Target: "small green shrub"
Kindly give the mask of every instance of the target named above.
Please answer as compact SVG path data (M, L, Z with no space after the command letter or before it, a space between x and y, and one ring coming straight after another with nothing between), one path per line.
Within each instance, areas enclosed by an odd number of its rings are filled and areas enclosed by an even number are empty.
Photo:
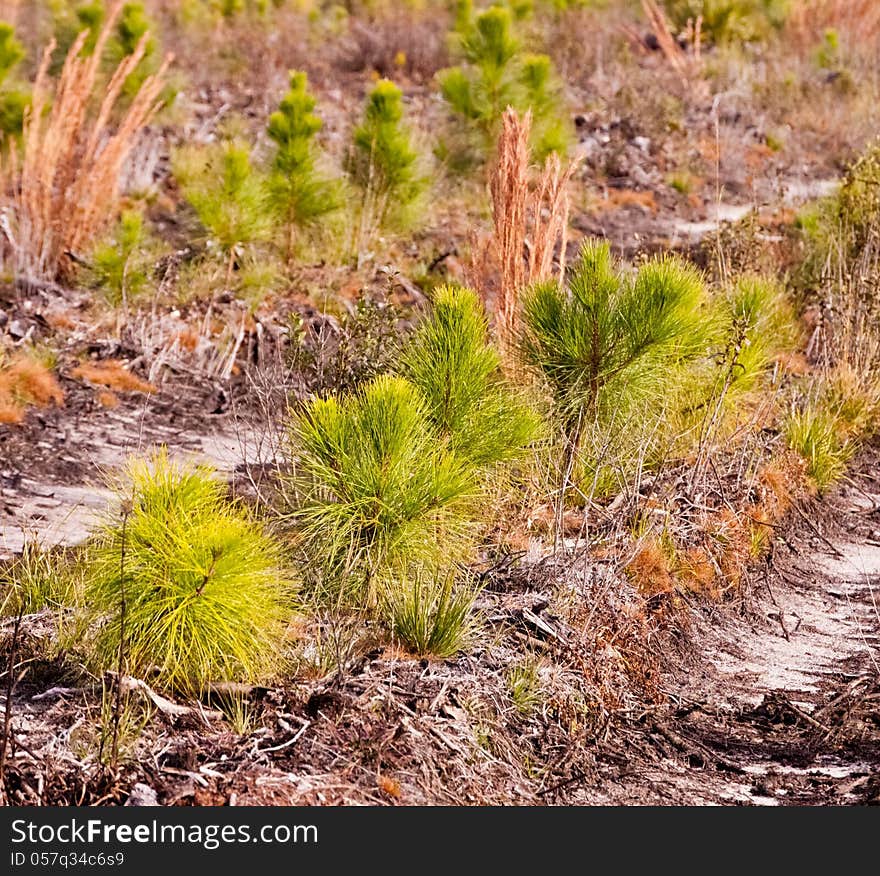
M375 603L377 580L416 562L432 567L462 554L472 525L467 509L476 490L468 468L434 438L427 406L419 390L405 379L383 374L352 395L313 400L304 406L292 425L293 450L300 470L307 478L303 505L294 511L306 550L327 577L322 584L332 591L349 591L358 602Z
M544 382L553 400L565 446L563 470L570 469L588 492L601 495L627 483L634 473L656 455L667 430L668 414L676 407L686 370L707 351L712 333L707 294L698 271L674 257L657 257L643 264L634 275L625 274L615 265L606 242L587 242L570 273L568 290L553 280L528 289L523 298L524 331L521 348L526 362Z
M880 140L868 146L862 154L848 166L836 192L804 208L796 218L804 248L803 258L795 279L798 286L808 291L814 291L828 282L837 282L838 277L852 274L855 263L862 254L868 241L880 227Z
M147 237L143 225L142 213L127 209L122 214L116 229L112 236L97 246L91 257L91 267L95 282L111 305L125 307L142 293L148 282L148 267L143 250Z
M290 366L302 377L307 391L320 395L336 392L351 392L381 374L393 370L399 352L401 331L401 312L391 303L378 296L361 295L353 311L344 311L337 326L323 320L316 330L306 325L298 314L293 317L290 326Z
M803 407L790 412L783 425L783 432L787 445L805 460L807 474L821 493L845 476L847 464L854 452L854 444L841 434L841 424L833 412L820 405L809 403Z
M399 369L401 373L419 388L425 397L434 432L460 458L475 466L493 466L518 457L541 434L540 418L504 378L500 369L500 355L489 342L486 316L478 297L472 290L452 286L436 290L431 314L417 329L402 353Z
M269 202L286 231L285 247L288 263L292 258L297 230L314 226L325 216L341 206L340 190L337 182L319 173L317 167L319 156L314 140L322 125L322 121L314 112L316 100L308 91L307 75L302 72L290 72L290 89L281 101L279 109L269 117L268 134L277 146L268 181Z
M657 257L641 266L633 279L619 271L614 263L607 242L587 242L571 272L567 290L555 281L539 284L527 292L522 305L526 329L522 340L525 358L546 381L559 410L571 428L584 416L600 417L637 399L665 394L675 366L704 352L706 337L705 310L707 296L700 274L692 267L672 256Z
M121 514L107 521L88 547L86 603L92 624L91 641L95 663L102 669L116 668L121 636L127 671L141 677L149 676L166 688L197 694L213 681L260 681L272 676L281 667L285 632L290 611L291 585L278 543L238 504L227 500L225 487L209 468L175 464L163 451L149 458L130 462L120 491Z
M159 63L158 45L155 37L156 27L140 0L123 3L111 37L104 47L102 62L108 71L115 69L124 58L134 53L141 39L148 34L142 59L123 85L123 92L131 98L136 94L144 80L158 69ZM55 54L56 58L63 59L79 33L84 30L89 31L83 50L87 55L94 52L99 34L107 15L107 4L101 0L77 4L66 0L52 0L50 5L55 25L55 38L60 49Z
M452 576L434 577L427 573L417 571L410 576L384 589L382 593L381 613L393 637L414 654L425 657L447 658L466 648L473 631L472 609L476 594L471 589L456 585Z
M420 170L421 156L413 144L411 133L403 121L403 104L401 90L389 80L381 80L368 96L362 122L353 132L352 147L347 157L346 168L352 181L362 192L363 200L359 225L359 252L378 230L385 228L403 228L411 221L413 209L428 185L428 179Z
M232 141L212 148L184 147L174 155L173 169L184 195L196 211L200 221L210 235L209 246L214 245L227 260L226 284L228 288L236 258L241 257L247 248L268 238L272 232L271 212L268 208L266 188L262 176L251 166L250 149L242 143Z
M457 47L463 61L461 65L447 69L439 74L442 94L454 111L468 121L481 136L483 149L487 154L493 147L499 133L503 111L509 106L521 113L531 110L533 119L531 147L536 158L541 161L551 152L566 152L570 136L563 121L555 76L550 59L546 55L525 53L514 32L513 15L510 9L497 5L475 15L469 3L460 5L455 34Z
M24 112L30 102L30 95L25 88L16 86L14 72L26 54L23 47L15 37L13 27L5 22L0 22L0 133L6 137L16 136L21 134Z

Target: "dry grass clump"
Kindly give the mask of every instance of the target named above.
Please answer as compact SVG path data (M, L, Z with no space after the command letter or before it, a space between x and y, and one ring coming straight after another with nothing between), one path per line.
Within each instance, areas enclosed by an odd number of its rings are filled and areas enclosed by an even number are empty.
M626 568L631 579L641 593L647 596L672 592L675 588L675 582L669 548L656 536L648 535L642 541Z
M80 364L71 371L71 376L113 390L125 392L137 392L151 394L157 392L156 387L140 378L125 368L122 362L115 360L106 360L93 363L89 362ZM108 404L106 399L107 393L101 393L100 402L106 406L115 406L112 402Z
M691 24L694 50L692 55L688 55L672 33L663 8L656 0L642 0L642 7L665 59L674 72L679 76L684 86L688 87L691 83L702 71L701 49L702 35L702 17L699 17Z
M495 309L496 330L503 347L509 350L518 334L519 308L519 291L527 285L551 279L554 256L560 254L559 279L564 275L564 259L570 206L567 187L577 165L573 160L564 167L557 153L551 153L532 186L529 143L531 128L531 113L520 116L509 106L503 115L496 160L490 183L494 230L492 245L500 274L500 283Z
M703 547L691 547L682 552L676 574L679 581L689 590L714 598L718 598L717 579L717 570L711 554Z
M355 18L350 20L348 30L335 61L342 70L353 72L374 72L383 78L391 78L403 74L418 82L428 83L435 74L449 63L446 16L442 10L415 11L397 6L374 20L362 21Z
M23 421L27 406L32 405L43 408L52 405L62 406L64 400L64 394L51 370L43 363L36 359L23 354L14 356L6 365L0 359L0 424L15 424Z
M82 252L115 216L120 170L139 135L158 110L169 58L155 74L146 78L118 123L113 122L114 110L124 84L144 56L150 34L144 34L134 52L122 60L105 87L100 78L100 64L123 4L116 1L109 9L92 53L82 54L89 32L81 33L70 48L57 83L49 82L49 67L56 42L52 41L43 53L33 89L32 104L24 117L21 164L14 160L6 167L7 189L14 193L8 208L13 217L12 234L7 233L17 277L26 279L62 277L71 267L70 255ZM105 88L95 115L90 111L100 87Z

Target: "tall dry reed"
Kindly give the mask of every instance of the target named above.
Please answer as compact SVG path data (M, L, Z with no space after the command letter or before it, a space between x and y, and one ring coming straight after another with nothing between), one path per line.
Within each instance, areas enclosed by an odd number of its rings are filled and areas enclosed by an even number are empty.
M12 253L13 268L18 282L62 279L70 270L78 253L87 248L115 217L119 196L119 178L126 158L161 105L160 97L171 58L167 58L156 73L146 78L118 122L113 121L114 110L124 84L144 56L149 34L144 35L133 53L122 60L106 84L96 112L92 111L101 82L100 67L105 47L123 6L117 1L110 8L91 55L82 53L88 32L81 33L70 48L58 80L53 84L48 73L55 42L51 42L44 51L34 84L32 102L25 115L20 159L13 155L6 169L5 190L10 193L4 228Z

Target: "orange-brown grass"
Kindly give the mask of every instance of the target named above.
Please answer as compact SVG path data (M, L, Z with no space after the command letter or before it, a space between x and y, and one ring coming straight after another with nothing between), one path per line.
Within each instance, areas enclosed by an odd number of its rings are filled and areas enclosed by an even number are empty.
M654 537L645 537L626 569L632 581L643 595L652 595L673 592L675 583L669 557L660 540Z
M55 329L68 330L73 329L77 324L70 315L62 309L58 308L53 308L44 312L43 316L49 326Z
M774 521L781 519L791 508L795 500L808 492L808 479L806 473L806 464L800 455L788 450L785 454L778 456L763 466L759 473L758 481L762 504L766 506L771 505L774 510Z
M143 380L136 375L125 369L124 365L117 360L105 360L97 363L83 363L71 370L71 376L113 390L124 392L138 392L151 394L157 391L153 385Z
M377 778L378 789L394 799L399 799L401 796L401 788L400 784L396 779L380 774Z
M81 253L115 217L120 169L138 137L160 107L169 58L155 75L147 77L117 124L110 120L125 82L143 58L150 35L145 34L132 54L123 59L109 80L95 115L89 111L100 80L100 64L122 7L122 0L115 0L109 8L93 51L85 56L82 51L89 32L81 33L69 50L57 83L50 83L49 69L55 42L51 41L44 52L33 87L31 105L25 113L20 168L15 158L6 169L7 189L15 193L9 205L16 229L15 268L18 277L57 277L71 268L68 253Z
M0 368L0 423L13 424L22 422L27 406L47 407L51 404L59 406L64 403L64 395L53 372L40 361L20 354L4 367Z
M742 509L739 514L726 506L709 518L706 524L706 530L712 546L711 551L727 589L735 588L740 584L744 572L752 556L751 547L752 542L749 521ZM723 595L723 590L717 594Z
M104 407L110 409L117 407L120 402L119 397L113 392L109 390L103 390L98 393L97 398L98 402Z
M681 553L678 567L675 569L677 579L689 590L714 598L718 598L717 577L717 570L710 554L703 547L691 547Z
M609 189L606 195L593 206L594 212L606 212L612 210L635 206L655 214L659 210L653 191L640 191L625 189Z
M198 346L200 339L198 332L189 328L179 332L176 336L176 340L180 348L189 352L194 352Z

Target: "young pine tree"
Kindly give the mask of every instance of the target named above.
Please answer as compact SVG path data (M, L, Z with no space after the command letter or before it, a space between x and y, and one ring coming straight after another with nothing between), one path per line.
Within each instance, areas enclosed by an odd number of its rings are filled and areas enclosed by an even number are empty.
M706 319L706 289L697 270L674 257L657 257L642 265L633 277L617 269L606 242L586 242L570 274L568 290L555 280L539 284L527 291L523 299L524 336L523 351L525 359L543 379L555 403L566 446L566 471L586 461L592 465L592 473L604 482L609 471L593 465L599 456L617 456L611 467L621 475L647 447L664 417L664 411L677 393L683 368L706 351L712 321Z
M360 244L369 239L377 229L404 225L414 205L427 186L428 181L419 171L420 155L412 143L412 135L403 120L403 104L401 90L389 80L381 80L368 96L362 123L354 130L352 146L347 161L347 169L354 184L364 192L364 198L360 226Z
M226 484L209 468L177 464L163 450L149 458L131 460L119 488L121 512L106 521L94 538L86 556L86 611L93 622L91 642L97 667L116 670L122 656L126 670L134 674L154 673L154 680L168 690L198 694L214 681L263 681L281 668L283 643L290 612L292 585L285 568L282 548L241 504L228 501Z
M456 32L458 49L464 63L441 72L440 79L443 96L455 112L466 119L482 138L484 148L488 153L497 138L505 109L510 105L521 114L531 109L533 120L531 147L536 158L541 161L551 152L566 152L568 136L560 109L552 63L546 55L526 53L514 33L513 16L509 8L495 5L475 16L468 2L460 7Z
M355 393L341 397L317 398L306 404L292 425L292 440L305 500L294 512L311 570L320 569L324 578L317 584L331 594L342 594L359 603L374 606L382 584L414 564L435 568L447 559L463 557L469 544L470 514L468 510L475 488L471 470L436 439L425 400L417 387L401 377L381 375Z
M97 246L92 256L92 269L95 281L111 305L125 307L142 292L148 281L148 274L143 252L146 237L142 214L133 210L127 210L122 213L114 234Z
M194 208L199 218L226 261L226 287L230 285L235 262L251 245L267 239L272 229L264 181L251 165L249 149L246 145L232 141L207 150L196 147L184 148L175 155L174 171L184 195Z
M297 230L316 225L324 216L340 207L341 202L338 182L321 175L317 168L318 151L314 141L322 126L322 121L314 112L316 100L309 92L306 73L294 71L290 72L290 89L281 102L278 110L270 115L267 132L277 147L268 181L268 194L271 206L285 230L285 248L288 265L292 258Z
M102 0L77 4L66 0L52 0L50 6L55 24L55 38L61 50L54 55L62 60L78 34L85 29L90 33L83 48L84 53L91 54L95 49L99 34L108 14L108 5ZM134 53L144 35L155 33L155 27L142 2L134 0L123 4L116 19L113 34L105 46L103 60L108 71L115 69L124 58ZM155 72L159 65L156 39L152 35L147 37L142 58L137 67L129 76L122 87L128 97L134 97L146 77Z
M24 113L30 99L28 92L9 83L10 77L25 55L24 49L21 44L15 37L13 27L7 23L0 21L0 133L4 138L17 135L21 132Z

